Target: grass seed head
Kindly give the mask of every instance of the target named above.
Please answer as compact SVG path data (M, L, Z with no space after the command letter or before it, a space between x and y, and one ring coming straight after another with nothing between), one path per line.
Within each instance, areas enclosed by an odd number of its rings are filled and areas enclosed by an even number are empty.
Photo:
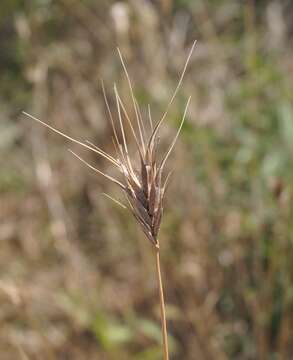
M167 152L160 161L157 159L158 131L168 112L181 85L189 61L196 43L196 40L192 46L176 88L171 98L161 119L154 125L152 120L150 106L148 110L149 136L147 136L146 128L144 124L139 106L134 94L131 82L123 58L119 49L118 52L128 83L132 101L135 117L135 121L132 120L127 111L120 96L116 85L114 85L114 92L115 96L118 121L115 123L113 114L108 101L103 83L102 88L106 106L110 120L113 133L113 141L116 153L116 157L107 153L95 145L89 142L82 142L71 137L56 129L31 115L24 113L26 115L42 124L62 136L92 151L106 159L110 162L118 169L121 174L121 179L117 179L100 171L85 161L78 155L71 151L75 156L93 170L118 185L126 197L129 209L137 221L140 225L142 230L146 236L155 247L159 248L158 235L163 213L163 202L170 174L164 175L163 171L167 160L175 144L185 119L190 99L188 99L182 119L178 130ZM135 142L139 156L139 167L134 166L134 159L130 157L128 149L129 145L126 135L125 124L129 127Z

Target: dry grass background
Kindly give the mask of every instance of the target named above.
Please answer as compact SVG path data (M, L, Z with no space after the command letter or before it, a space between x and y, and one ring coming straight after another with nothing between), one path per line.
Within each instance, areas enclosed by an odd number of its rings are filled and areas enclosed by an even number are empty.
M172 359L291 359L293 355L292 268L292 191L293 118L292 97L292 6L290 1L200 1L176 0L118 2L112 1L43 0L13 1L3 0L0 5L0 97L0 150L0 205L0 359L161 359L159 312L154 265L150 246L128 213L100 195L104 192L119 196L117 189L86 169L67 150L69 143L19 115L24 109L74 137L94 142L107 151L112 149L111 132L100 86L101 76L110 92L110 104L116 104L111 85L115 80L126 104L131 109L127 84L115 48L118 44L126 59L140 105L147 111L147 104L151 102L153 118L159 119L176 85L188 49L195 38L199 41L181 90L163 129L160 144L164 150L178 127L186 99L191 95L192 101L180 140L168 168L174 170L160 236ZM85 152L84 157L105 171L110 171L107 163Z

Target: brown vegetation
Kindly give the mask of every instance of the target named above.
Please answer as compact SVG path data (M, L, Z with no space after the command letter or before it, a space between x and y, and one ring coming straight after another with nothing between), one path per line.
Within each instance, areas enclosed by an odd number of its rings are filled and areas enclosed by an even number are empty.
M0 3L1 71L1 111L0 238L1 242L0 313L0 359L161 359L160 311L157 300L152 249L132 220L124 210L99 194L106 193L120 200L119 188L86 171L67 150L64 139L54 136L19 113L23 109L73 137L92 143L111 153L111 124L106 122L107 112L99 79L104 78L110 109L116 107L116 97L110 86L115 81L121 99L131 119L135 119L135 111L115 48L118 44L133 78L133 88L144 118L148 118L148 103L152 104L152 119L159 120L177 82L187 52L195 37L199 41L181 89L161 129L160 146L163 155L179 127L186 100L191 94L192 100L172 161L165 166L176 174L169 186L160 234L171 359L291 359L293 350L292 275L292 113L292 5L287 1L236 2L232 1L131 1L127 2L62 0L61 1L4 1ZM113 177L113 168L107 160L86 151L82 158ZM135 141L130 141L129 152L135 152ZM131 129L127 128L125 135L131 137Z

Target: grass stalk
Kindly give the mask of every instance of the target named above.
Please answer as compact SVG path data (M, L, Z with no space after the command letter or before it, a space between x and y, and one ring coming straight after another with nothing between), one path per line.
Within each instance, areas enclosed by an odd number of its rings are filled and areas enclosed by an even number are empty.
M166 315L165 306L164 295L162 279L161 273L160 262L160 252L159 247L155 247L156 255L156 268L158 284L159 288L160 306L161 321L162 333L163 348L164 360L169 360L168 340L167 327Z

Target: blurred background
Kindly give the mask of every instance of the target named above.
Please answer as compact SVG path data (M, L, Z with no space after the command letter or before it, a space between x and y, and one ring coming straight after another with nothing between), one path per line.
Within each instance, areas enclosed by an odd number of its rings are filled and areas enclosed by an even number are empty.
M163 150L177 130L188 95L193 98L180 138L168 164L168 169L174 171L165 205L165 213L160 234L162 262L172 359L270 359L293 359L293 220L292 216L293 142L293 5L291 1L173 0L108 1L104 0L1 0L0 5L0 195L0 359L122 359L152 360L161 359L159 305L152 248L129 213L102 196L103 191L119 198L119 190L85 167L66 150L71 147L100 169L112 173L107 162L59 137L21 114L22 109L78 139L91 141L112 153L111 132L101 91L100 78L104 80L111 106L115 106L112 83L116 83L129 110L131 106L127 84L116 50L118 45L125 57L139 103L145 116L150 102L154 120L159 119L174 90L193 39L198 40L181 89L161 130L161 144Z

